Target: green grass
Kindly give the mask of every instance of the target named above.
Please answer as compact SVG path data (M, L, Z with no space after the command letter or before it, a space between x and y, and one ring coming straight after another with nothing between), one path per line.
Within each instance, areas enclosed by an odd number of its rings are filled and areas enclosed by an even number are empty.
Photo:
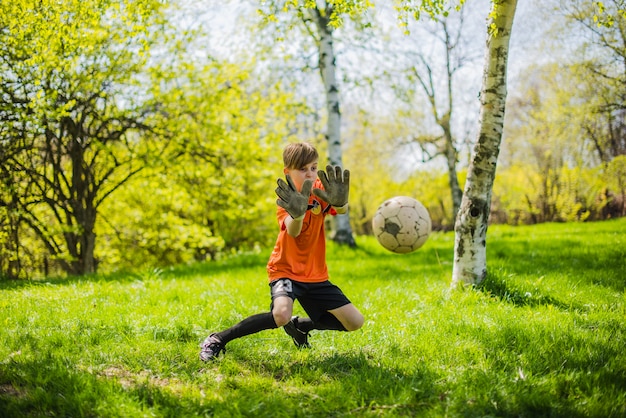
M297 350L281 329L267 331L230 342L226 355L211 365L198 361L198 344L211 331L223 329L244 318L269 309L269 296L265 268L268 253L243 255L222 262L127 274L41 281L0 283L0 417L62 416L67 417L183 417L190 416L311 417L370 416L626 417L626 219L606 222L583 224L548 224L529 227L491 226L488 235L488 277L479 290L450 291L454 235L435 233L420 251L402 256L386 252L370 237L359 237L356 251L329 243L329 267L333 278L367 317L364 328L354 333L313 332L310 350Z

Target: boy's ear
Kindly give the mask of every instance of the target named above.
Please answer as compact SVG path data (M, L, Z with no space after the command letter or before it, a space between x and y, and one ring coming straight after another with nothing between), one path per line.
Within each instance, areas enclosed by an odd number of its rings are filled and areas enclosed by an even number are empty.
M287 170L289 169L285 167L283 170L283 172L286 176L287 175L289 170Z

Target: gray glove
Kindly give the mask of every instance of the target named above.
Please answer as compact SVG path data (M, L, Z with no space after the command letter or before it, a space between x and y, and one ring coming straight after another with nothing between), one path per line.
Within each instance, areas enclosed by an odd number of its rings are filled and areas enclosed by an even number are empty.
M302 186L302 191L298 192L290 176L286 175L287 182L279 178L277 181L278 186L275 191L279 198L277 201L277 205L285 209L293 219L303 216L308 208L309 197L311 192L312 184L311 180L305 180Z
M313 189L313 193L318 197L335 207L342 207L348 203L350 174L349 170L344 170L343 173L341 167L328 165L326 168L327 173L322 170L318 170L318 176L324 187L324 190L320 189Z

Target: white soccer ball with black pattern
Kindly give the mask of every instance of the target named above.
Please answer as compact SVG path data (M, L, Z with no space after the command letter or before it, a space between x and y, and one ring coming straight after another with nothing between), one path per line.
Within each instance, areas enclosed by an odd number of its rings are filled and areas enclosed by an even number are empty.
M423 246L427 240L431 230L431 219L429 213L422 203L410 197L404 196L397 196L387 200L380 205L375 214L372 221L373 231L379 243L388 250L397 253L408 253L416 250Z

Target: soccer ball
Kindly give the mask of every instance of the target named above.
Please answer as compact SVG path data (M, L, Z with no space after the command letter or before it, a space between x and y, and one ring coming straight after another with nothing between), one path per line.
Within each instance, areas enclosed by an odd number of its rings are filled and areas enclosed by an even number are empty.
M416 250L422 246L426 242L431 231L431 221L429 213L422 203L412 198L405 196L397 196L387 200L380 205L373 218L372 223L374 234L381 245L388 250L397 253L408 253Z

